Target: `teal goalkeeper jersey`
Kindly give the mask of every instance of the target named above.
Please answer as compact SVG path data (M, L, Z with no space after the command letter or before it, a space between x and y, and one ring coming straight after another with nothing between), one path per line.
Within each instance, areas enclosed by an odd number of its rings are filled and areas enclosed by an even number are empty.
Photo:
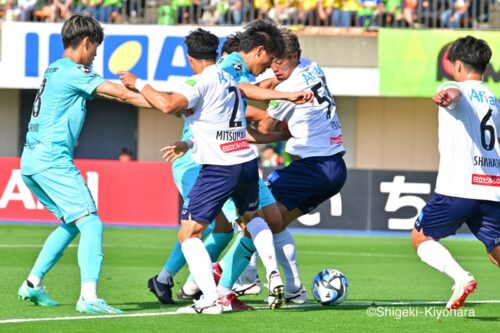
M90 68L74 62L69 58L62 58L49 65L35 99L33 106L24 148L21 159L21 174L30 175L43 171L53 166L61 166L73 162L73 153L85 119L87 99L93 99L92 95L95 90L105 80Z
M250 72L244 61L239 53L235 52L222 57L217 61L216 66L230 74L234 79L236 83L246 83L250 82ZM184 123L182 135L182 141L185 141L192 137L192 133L188 125ZM246 98L243 98L244 105L246 110Z

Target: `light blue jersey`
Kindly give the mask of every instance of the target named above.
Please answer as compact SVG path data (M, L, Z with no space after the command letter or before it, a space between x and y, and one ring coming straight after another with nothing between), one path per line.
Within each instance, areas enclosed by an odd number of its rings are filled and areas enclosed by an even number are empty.
M86 100L91 98L94 91L105 80L90 68L74 62L69 58L65 57L53 62L45 72L43 80L35 99L26 137L26 141L21 160L21 173L25 175L32 175L52 167L67 165L73 161L73 152L82 128L86 112Z
M241 56L238 52L234 52L230 54L219 58L216 64L217 67L225 71L231 75L237 83L250 83L250 77L251 73Z

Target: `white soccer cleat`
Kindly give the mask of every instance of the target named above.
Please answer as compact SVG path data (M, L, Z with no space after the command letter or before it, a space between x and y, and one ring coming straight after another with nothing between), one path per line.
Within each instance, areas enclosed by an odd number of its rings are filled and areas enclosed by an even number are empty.
M268 282L269 292L268 303L269 307L274 310L280 308L283 304L285 299L284 294L284 286L280 275L278 271L274 271L269 275Z
M301 286L297 291L292 293L287 293L289 292L285 291L285 303L303 304L307 302L309 298L306 290L301 284Z
M193 305L184 307L177 309L176 313L183 314L204 314L217 315L223 313L223 307L220 303L218 299L212 302L206 302L203 297L199 301L195 301Z
M457 309L463 306L468 295L474 292L477 287L477 282L472 274L468 273L462 280L458 282L452 287L453 293L451 297L446 306L447 310L452 310Z
M256 279L252 282L248 283L243 281L241 277L234 283L232 291L238 296L249 295L257 295L261 293L262 289L262 284L259 278Z

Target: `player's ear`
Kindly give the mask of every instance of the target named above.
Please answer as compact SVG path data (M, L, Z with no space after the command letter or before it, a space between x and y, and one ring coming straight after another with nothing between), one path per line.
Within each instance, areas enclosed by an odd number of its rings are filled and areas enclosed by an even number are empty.
M81 40L83 41L81 42L84 48L87 49L90 47L90 41L89 37L85 37Z

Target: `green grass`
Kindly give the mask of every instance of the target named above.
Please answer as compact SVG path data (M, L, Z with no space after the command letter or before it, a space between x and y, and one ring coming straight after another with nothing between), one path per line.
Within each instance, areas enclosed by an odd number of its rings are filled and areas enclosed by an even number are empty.
M302 280L309 291L312 277L323 268L335 268L344 272L349 278L351 290L349 297L342 305L335 307L316 306L313 300L307 306L273 311L266 309L241 313L229 313L218 316L168 315L141 317L121 317L81 320L49 321L0 324L0 332L179 332L314 332L327 331L367 332L394 331L402 332L453 331L496 332L500 326L500 304L467 304L465 316L436 318L445 305L395 305L386 303L402 301L446 301L451 294L451 280L420 262L407 238L295 235ZM29 272L44 241L54 227L27 225L0 225L0 320L24 318L43 318L83 316L75 311L75 304L79 294L79 274L76 257L77 248L73 245L44 280L50 295L63 305L55 308L34 306L17 298L17 289ZM111 304L124 310L127 314L136 313L174 312L177 307L160 305L146 289L146 280L160 270L175 241L176 231L167 229L107 228L104 235L104 263L98 293ZM498 268L492 265L487 258L483 247L479 241L453 239L443 241L465 268L473 272L478 281L479 289L467 299L471 301L500 300L500 285L498 281ZM256 307L264 307L263 294L241 299ZM383 316L369 317L367 312L372 303L385 306L378 310ZM183 269L175 279L175 292L183 282L188 273ZM179 305L189 304L181 301Z

